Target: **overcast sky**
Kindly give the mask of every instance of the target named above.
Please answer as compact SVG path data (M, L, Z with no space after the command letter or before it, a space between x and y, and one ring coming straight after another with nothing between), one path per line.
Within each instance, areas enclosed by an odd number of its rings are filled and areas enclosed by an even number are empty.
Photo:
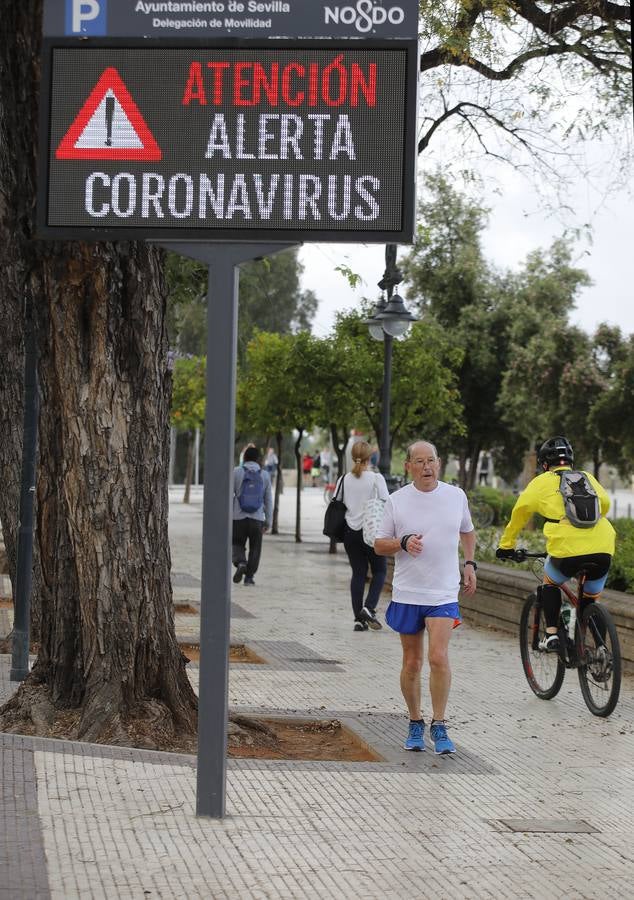
M593 189L581 178L569 198L575 213L553 215L540 212L538 199L524 178L505 173L500 193L482 197L482 202L492 208L490 226L483 236L485 254L497 267L514 269L523 262L530 251L549 246L553 239L562 234L566 226L583 228L585 223L592 222L592 241L582 238L576 244L575 262L590 274L594 285L584 290L570 320L591 332L602 321L618 325L627 333L634 333L634 200L631 190L622 190L602 201L603 186ZM314 291L320 302L313 326L315 335L324 336L330 331L337 311L356 308L363 295L377 300L379 293L377 285L384 271L384 245L322 244L305 244L299 253L305 268L303 287ZM347 265L363 277L363 284L353 291L335 268L339 264ZM408 253L409 247L399 246L399 258ZM403 296L407 297L405 289L398 289Z

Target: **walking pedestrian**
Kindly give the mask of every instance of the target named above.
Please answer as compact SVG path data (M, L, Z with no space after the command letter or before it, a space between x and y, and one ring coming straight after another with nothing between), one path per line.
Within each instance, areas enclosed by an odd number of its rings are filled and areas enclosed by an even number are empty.
M271 483L273 485L277 474L278 462L278 457L273 447L269 446L266 451L266 454L264 460L264 469L268 472Z
M395 557L392 598L386 613L386 623L400 635L402 650L401 689L410 717L408 735L404 745L405 750L420 751L425 749L424 733L425 725L421 702L421 674L423 662L423 632L428 631L429 686L432 706L430 737L437 754L454 753L456 748L446 732L445 717L451 682L448 647L452 631L461 621L458 600L460 581L458 545L462 545L464 556L463 582L466 595L476 591L476 565L474 558L476 539L465 493L460 488L439 481L440 461L435 446L427 441L419 441L408 447L405 468L413 480L389 497L374 545L377 554Z
M244 578L244 585L255 585L254 576L258 569L261 553L263 534L270 528L272 519L272 496L270 475L261 469L258 449L250 444L244 451L242 464L234 468L234 488L232 538L232 559L236 570L233 576L233 582L237 584ZM248 541L248 557L246 548Z
M351 452L353 465L351 472L343 476L343 491L346 508L345 520L344 545L352 571L350 586L351 598L354 620L353 631L380 630L382 626L376 615L376 611L387 571L387 560L376 554L373 548L364 542L362 525L365 504L374 495L375 489L381 499L387 500L389 496L385 480L381 474L369 471L371 448L365 441L357 441L352 447ZM371 579L364 603L364 595L368 566L371 572ZM336 483L338 488L342 478Z

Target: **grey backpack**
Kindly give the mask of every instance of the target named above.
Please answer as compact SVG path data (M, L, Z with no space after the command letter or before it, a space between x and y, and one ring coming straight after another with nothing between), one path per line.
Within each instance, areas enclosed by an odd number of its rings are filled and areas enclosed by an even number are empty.
M560 492L563 498L565 516L574 527L583 528L590 528L596 525L601 516L599 498L586 473L580 471L564 470L557 473L560 478Z

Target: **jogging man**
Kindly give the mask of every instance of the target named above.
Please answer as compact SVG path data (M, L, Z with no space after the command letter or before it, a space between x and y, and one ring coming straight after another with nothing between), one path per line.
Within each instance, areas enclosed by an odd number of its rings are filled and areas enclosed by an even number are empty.
M387 624L400 635L403 654L400 685L410 716L409 731L404 746L406 750L421 751L425 749L423 717L421 703L421 673L423 662L423 631L428 631L429 684L432 704L430 735L436 754L455 753L455 747L446 732L445 715L451 681L448 648L452 629L461 623L457 597L461 581L457 546L461 543L465 559L463 576L465 593L472 594L476 591L476 565L474 555L476 539L465 493L460 488L439 481L440 461L434 444L420 440L408 448L405 466L413 481L391 495L386 504L383 519L374 544L375 553L395 558L391 601L385 615Z
M559 586L583 569L588 574L584 586L584 600L591 601L596 599L604 588L615 547L615 530L605 516L610 506L609 496L597 480L588 472L574 473L585 476L589 484L582 483L579 497L567 511L561 489L563 473L573 471L574 454L570 442L564 437L558 436L547 440L538 451L537 464L543 471L534 478L519 496L513 509L510 520L502 536L496 555L500 560L512 557L518 535L534 513L539 513L547 520L543 528L548 556L544 568L544 582L541 588L541 601L546 623L546 635L540 643L540 650L557 651L559 647L557 628L561 603L561 593ZM573 506L575 502L580 504L580 517Z

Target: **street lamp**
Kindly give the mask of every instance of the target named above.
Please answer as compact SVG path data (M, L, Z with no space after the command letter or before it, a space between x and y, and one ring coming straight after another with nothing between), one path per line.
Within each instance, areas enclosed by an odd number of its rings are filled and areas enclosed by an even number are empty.
M379 470L385 478L390 491L395 490L398 485L397 479L391 475L390 408L391 396L392 356L393 339L406 334L412 322L417 321L417 317L408 311L401 296L393 293L394 288L402 279L402 274L396 266L396 245L388 244L386 248L386 267L383 277L378 286L387 293L387 300L383 297L377 302L373 316L366 321L370 334L374 339L384 341L384 365L382 395L382 405Z

